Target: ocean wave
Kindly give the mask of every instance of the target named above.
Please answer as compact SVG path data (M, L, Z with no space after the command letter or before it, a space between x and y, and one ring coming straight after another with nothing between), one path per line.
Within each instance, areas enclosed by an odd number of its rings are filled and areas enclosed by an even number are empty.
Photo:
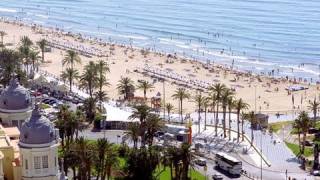
M13 9L3 8L0 7L0 12L14 13L17 13L17 10Z
M49 16L41 14L35 14L36 17L39 17L44 19L48 19L49 17Z

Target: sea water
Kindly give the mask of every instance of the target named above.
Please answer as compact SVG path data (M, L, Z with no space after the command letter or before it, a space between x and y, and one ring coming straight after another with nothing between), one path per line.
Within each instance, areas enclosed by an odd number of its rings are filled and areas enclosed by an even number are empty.
M24 21L30 23L36 23L44 26L61 28L65 30L99 38L116 43L126 44L151 49L156 51L177 54L211 63L225 64L236 69L268 74L272 71L275 76L283 76L307 78L308 80L319 81L320 73L320 0L188 0L0 0L0 16Z

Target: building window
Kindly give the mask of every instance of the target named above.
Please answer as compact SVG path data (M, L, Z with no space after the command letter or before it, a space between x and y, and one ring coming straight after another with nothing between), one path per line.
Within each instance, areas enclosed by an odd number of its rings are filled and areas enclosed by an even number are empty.
M28 161L29 160L25 159L25 169L28 170Z
M34 168L37 169L41 169L41 157L39 156L35 156L34 159Z
M54 160L55 158L55 168L57 165L57 160L55 156Z
M42 167L44 168L48 168L48 156L42 156Z

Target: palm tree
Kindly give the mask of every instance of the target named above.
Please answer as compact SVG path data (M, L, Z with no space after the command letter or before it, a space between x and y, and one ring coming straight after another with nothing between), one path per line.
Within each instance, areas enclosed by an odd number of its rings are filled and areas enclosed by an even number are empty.
M70 87L69 91L72 92L72 89L73 81L79 79L79 74L78 70L73 69L71 68L67 68L66 70L62 72L61 77L62 79L70 81L69 82L69 89Z
M100 176L101 178L102 179L106 179L106 176L110 177L111 169L117 162L117 154L112 147L113 147L113 143L111 143L105 138L101 138L97 140L96 147L96 153L97 151L95 163L97 174L97 178L98 180Z
M81 131L82 127L80 126L83 126L83 122L85 121L85 116L83 111L79 108L77 108L75 114L76 120L77 122L75 132L75 139L77 140L79 135L79 131Z
M315 136L314 140L313 138L314 146L314 151L313 149L314 153L314 158L313 169L316 170L319 168L319 150L320 152L319 148L320 144L320 140L319 136Z
M133 119L139 119L140 123L144 123L147 117L150 113L151 112L151 108L148 106L144 104L140 105L138 105L134 107L134 111L133 109L132 115L129 116L129 119L135 120Z
M107 80L105 74L108 72L110 72L109 66L105 61L101 60L99 60L96 65L96 67L97 65L98 77L99 90L101 93L103 86L108 85Z
M222 92L221 97L221 99L223 111L223 133L225 139L226 137L226 114L229 97L230 99L234 94L234 92L227 88Z
M231 112L235 107L235 105L236 101L235 101L233 96L230 96L227 101L228 111L229 120L228 118L229 124L229 132L228 130L229 134L229 140L231 140L231 129L232 131L231 122Z
M98 84L98 78L97 69L95 63L92 61L91 61L84 67L84 71L83 73L80 77L80 87L87 90L88 91L91 98L93 98L93 94L95 89L97 88Z
M153 114L149 114L146 119L145 127L146 129L146 140L148 143L149 147L151 147L153 143L153 139L155 135L156 132L161 130L164 126L164 122L162 120L159 116L160 115Z
M96 143L96 147L97 155L96 154L97 159L95 160L95 164L96 168L95 168L97 172L97 180L98 178L103 176L104 168L104 162L106 154L107 148L109 148L109 141L105 138L99 138Z
M3 39L5 35L6 37L7 33L4 31L0 31L1 43L2 46L4 46L4 42Z
M249 104L245 103L242 99L241 97L240 99L235 101L235 108L237 112L237 142L239 142L240 134L240 115L241 111L245 110L249 108ZM242 123L242 133L243 131L243 125L244 125L242 121L241 125ZM242 141L244 140L242 135Z
M153 84L152 84L145 80L141 80L143 81L138 81L138 84L137 89L143 90L144 96L145 101L147 98L146 94L148 90L152 89L154 88Z
M129 139L133 142L133 146L136 150L140 134L140 127L139 123L135 122L133 122L129 124L128 127L127 131L125 132L125 136L123 136L127 138L125 139Z
M200 133L200 127L201 113L201 109L203 105L205 98L205 97L200 94L202 93L198 93L194 98L194 100L198 109L197 108L198 112L198 133Z
M74 152L76 152L78 157L79 157L80 162L79 167L79 178L82 179L90 179L91 177L91 171L94 159L95 152L93 151L94 149L93 145L89 143L89 141L84 139L83 137L80 137L73 146L72 148Z
M319 108L320 104L320 103L316 101L316 99L313 100L315 101L310 101L309 104L308 108L311 110L312 110L314 118L313 117L314 123L313 124L315 127L317 116L317 112Z
M37 44L39 47L41 51L42 57L42 62L44 62L44 57L45 49L47 45L47 41L45 39L41 39L41 40L37 42Z
M294 128L297 130L298 136L298 141L299 151L301 154L301 123L299 118L298 118L294 120L293 127Z
M174 108L174 107L171 103L167 103L165 106L166 110L167 110L168 116L169 119L168 119L170 123L170 115L172 111Z
M29 47L30 48L33 44L32 40L27 36L23 36L20 40L21 46L25 47Z
M177 167L178 165L179 160L178 157L179 159L177 152L178 154L178 151L176 147L174 146L170 146L166 148L165 155L164 157L167 159L167 163L170 169L170 178L171 180L175 179L173 175L174 170L174 166ZM176 173L178 170L178 168L176 168Z
M112 168L115 168L119 166L118 152L114 149L109 148L111 149L107 150L107 155L106 153L107 158L105 160L105 172L102 177L101 179L106 179L107 176L107 180L110 180L111 176L111 172Z
M5 87L6 87L13 75L15 73L19 71L21 66L21 58L20 54L16 51L8 49L4 49L0 50L0 76L1 74L0 78L1 84Z
M138 105L134 107L134 109L132 113L133 114L129 116L129 119L135 120L133 119L139 119L140 123L140 131L141 141L141 145L144 146L146 141L145 137L146 127L146 120L149 115L150 115L151 109L151 108L144 104L140 105Z
M306 135L309 129L312 125L312 123L309 117L308 116L307 112L303 111L299 113L298 120L296 125L300 127L299 128L301 131L303 136L302 137L302 143L301 150L301 154L304 154L305 148Z
M130 95L133 93L134 93L135 89L133 81L128 77L121 77L121 78L118 83L117 88L119 92L120 95L124 95L124 100L129 100Z
M186 143L183 143L181 146L181 154L182 170L182 179L188 179L188 175L190 164L191 166L191 161L193 157L191 150L190 145Z
M92 123L96 115L96 102L97 102L96 98L92 97L92 98L90 97L86 99L83 104L84 105L83 108L85 110L86 114L86 119L91 123Z
M182 104L183 106L183 101L184 99L188 99L190 98L190 94L185 90L187 89L182 88L178 88L172 96L174 99L179 100L180 104L179 107L180 117L181 123L183 123L183 119L182 112L183 114L183 109Z
M217 131L217 127L219 123L219 104L221 100L221 96L222 92L226 89L226 86L224 84L218 83L208 89L212 92L211 93L217 94L216 95L216 110L215 127L215 136L219 135L218 134Z
M96 63L98 74L97 72L98 78L98 80L97 81L99 90L96 94L96 96L100 103L100 112L102 109L102 102L106 100L107 100L107 94L102 90L104 85L109 85L109 82L108 84L106 76L105 74L110 71L108 64L104 61L103 60L99 60L97 64Z
M215 117L215 109L217 102L216 96L215 92L210 92L209 94L209 98L211 102L211 108L213 115L213 117L210 123L213 124L213 120Z
M251 140L250 145L253 146L254 135L253 132L253 125L257 123L256 114L255 115L254 111L249 112L247 115L246 113L246 118L251 124Z
M39 56L39 52L35 51L31 51L29 55L30 61L31 59L32 66L32 70L35 71L35 68L37 72L38 70L38 61L40 57Z
M30 45L29 47L27 42L24 42L28 45L21 45L18 49L21 55L22 60L23 58L23 63L25 66L27 74L28 72L29 74L29 65L31 64L30 59L30 55L32 51Z
M102 103L107 100L108 100L108 96L106 92L104 91L97 91L95 94L95 98L99 100L99 109L102 114Z
M205 119L204 126L204 130L206 130L207 122L207 112L210 101L210 97L205 97L203 102L204 112L204 121Z
M81 63L81 59L78 54L78 53L72 50L67 50L65 57L62 62L63 65L70 65L70 69L71 67L73 70L75 63L79 63L79 64Z

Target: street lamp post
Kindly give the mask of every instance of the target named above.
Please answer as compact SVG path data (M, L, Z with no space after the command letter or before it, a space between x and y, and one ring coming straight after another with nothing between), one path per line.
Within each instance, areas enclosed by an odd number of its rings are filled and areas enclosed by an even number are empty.
M255 104L254 109L255 107L255 113L256 111L256 107L257 103L256 98L256 91L257 85L254 85L255 89Z

